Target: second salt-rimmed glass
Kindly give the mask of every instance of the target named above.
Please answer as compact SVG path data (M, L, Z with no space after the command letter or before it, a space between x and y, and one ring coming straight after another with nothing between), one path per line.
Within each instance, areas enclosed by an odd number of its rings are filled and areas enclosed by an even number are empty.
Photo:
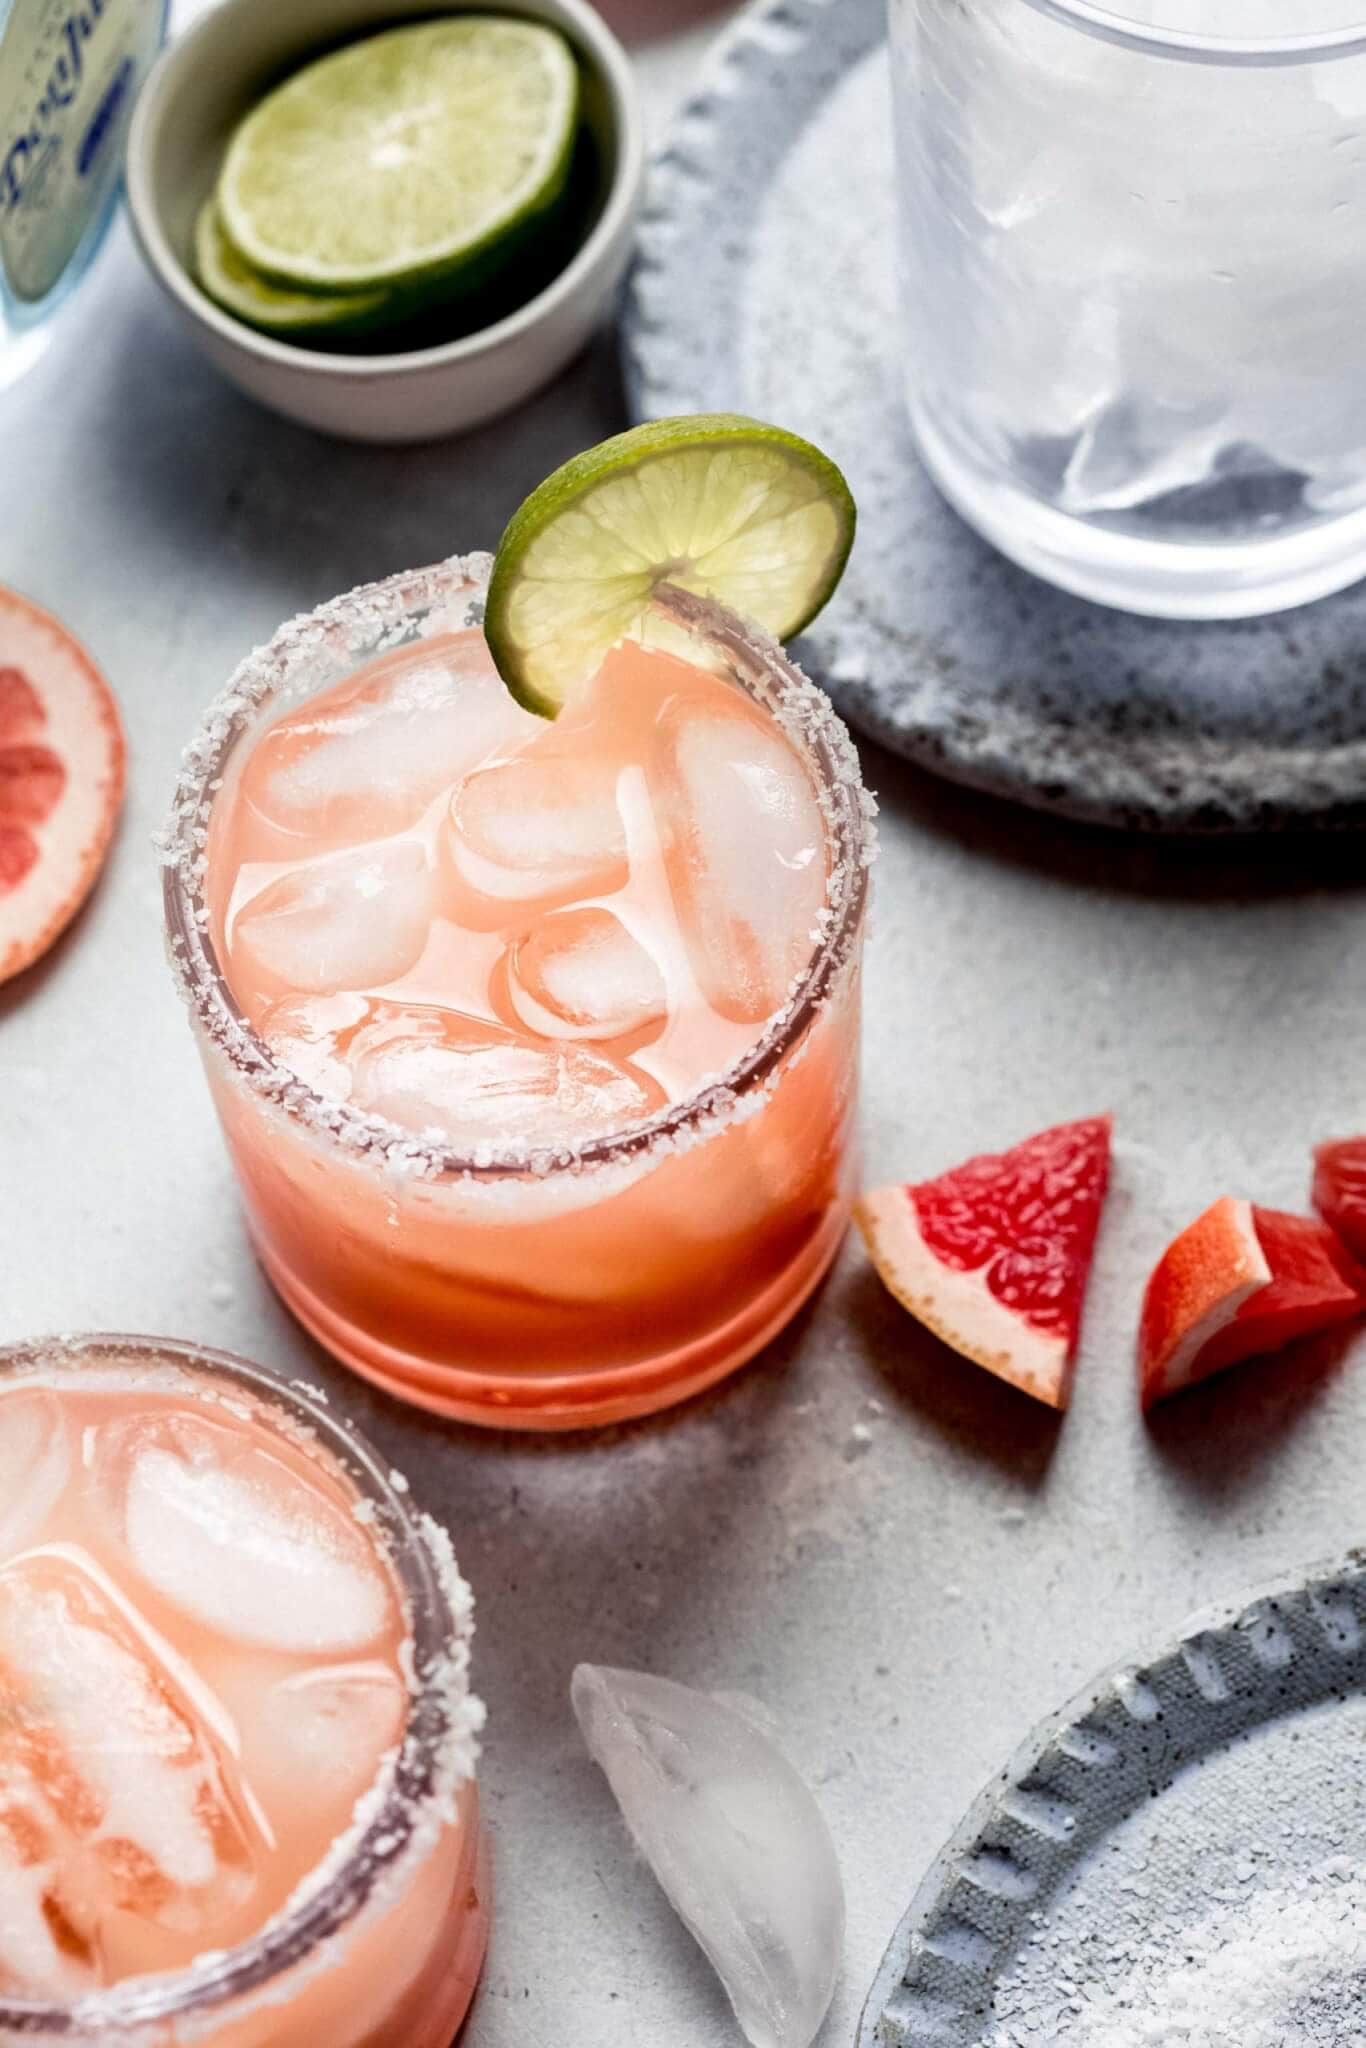
M768 638L717 606L675 590L657 603L672 643L730 678L768 711L807 770L824 819L831 854L828 899L815 952L786 1004L736 1066L693 1096L614 1134L568 1146L461 1150L431 1142L306 1086L248 1026L214 947L206 895L212 808L225 776L279 712L346 679L382 653L479 623L491 560L475 555L368 586L290 623L239 668L188 751L164 852L168 943L239 1179L255 1246L269 1275L298 1318L338 1357L395 1393L442 1413L507 1427L566 1427L640 1414L683 1398L741 1364L788 1321L822 1278L846 1228L853 1191L861 946L873 825L853 746L827 701Z
M357 1496L357 1514L394 1575L409 1623L409 1708L404 1742L357 1805L351 1825L283 1908L246 1943L200 1956L186 1969L128 1980L61 2004L0 1994L0 2044L99 2044L99 2048L299 2048L306 2040L337 2048L447 2048L468 2006L483 1957L488 1932L489 1880L473 1773L482 1710L467 1689L472 1604L443 1530L410 1506L404 1483L352 1429L331 1417L321 1392L214 1349L152 1337L94 1334L0 1347L0 1381L105 1378L120 1391L186 1392L221 1405L334 1467Z

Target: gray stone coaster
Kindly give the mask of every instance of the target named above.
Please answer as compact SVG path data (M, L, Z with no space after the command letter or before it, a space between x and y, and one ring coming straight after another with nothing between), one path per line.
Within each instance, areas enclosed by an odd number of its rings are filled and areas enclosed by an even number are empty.
M1281 1585L1242 1607L1196 1618L1158 1655L1114 1670L1036 1732L980 1798L925 1878L878 1974L861 2022L857 2048L1137 2048L1138 2043L1347 2044L1366 2029L1366 1925L1361 1910L1366 1793L1359 1761L1366 1730L1366 1553L1355 1552L1340 1564Z
M728 408L778 420L826 446L847 472L860 507L860 534L844 585L797 652L850 720L884 744L948 778L1076 817L1140 829L1223 831L1366 824L1366 586L1289 614L1225 626L1135 619L1058 593L1001 558L947 509L913 454L901 402L894 258L894 194L883 0L759 0L728 35L654 171L624 323L628 389L636 417Z

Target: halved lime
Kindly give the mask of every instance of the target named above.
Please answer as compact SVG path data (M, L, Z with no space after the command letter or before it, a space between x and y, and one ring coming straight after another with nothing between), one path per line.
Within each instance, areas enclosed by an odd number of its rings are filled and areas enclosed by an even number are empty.
M666 582L722 601L782 639L796 633L822 609L839 581L855 535L855 506L844 477L828 456L793 433L740 415L684 416L641 425L573 458L543 483L515 513L499 544L486 607L485 632L504 683L527 708L552 718L576 688L592 676L614 642L640 629L654 590Z
M211 198L202 208L195 225L195 267L201 287L222 308L253 327L281 336L353 332L381 324L392 308L392 295L384 292L338 294L306 293L275 285L245 261L225 233L215 200Z
M218 191L224 227L243 257L266 276L303 290L349 292L450 282L528 226L558 198L567 178L578 118L579 76L572 48L558 30L512 17L464 14L385 31L313 62L277 88L245 118L229 144Z

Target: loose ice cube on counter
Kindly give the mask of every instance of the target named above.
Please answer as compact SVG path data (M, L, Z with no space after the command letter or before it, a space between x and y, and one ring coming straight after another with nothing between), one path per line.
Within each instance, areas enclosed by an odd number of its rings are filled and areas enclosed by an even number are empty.
M436 1008L385 1006L382 1016L355 1036L348 1050L353 1068L353 1102L418 1133L436 1133L458 1146L572 1144L632 1122L662 1105L663 1092L641 1072L584 1046L534 1040Z
M437 795L450 788L489 751L537 730L540 723L517 706L498 677L480 633L472 631L423 642L385 657L347 685L290 712L264 734L244 770L241 795L256 819L276 832L316 843L379 837L411 827Z
M828 1829L811 1793L784 1755L750 1717L719 1699L648 1674L579 1665L572 1680L572 1704L587 1746L606 1775L634 1840L674 1906L718 1972L743 2031L756 2048L809 2048L829 2006L842 1957L845 1913L841 1875Z
M780 733L767 729L745 710L718 715L685 704L663 710L651 779L670 883L696 978L714 1009L737 1021L760 1023L780 1007L810 956L826 889L825 835L815 797L802 763Z
M435 882L424 847L416 840L398 839L307 862L267 884L236 915L229 938L232 958L246 963L264 987L313 993L352 991L395 981L417 962L424 948L436 906Z
M95 1482L104 1512L138 1574L181 1613L234 1641L296 1653L348 1653L370 1644L390 1619L392 1595L371 1548L350 1516L273 1454L244 1441L234 1431L188 1414L109 1424L95 1439Z
M513 944L509 961L509 986L512 1005L529 1030L551 1037L608 1039L639 1031L664 1019L668 1003L664 979L654 959L613 912L596 906L562 910L546 916Z

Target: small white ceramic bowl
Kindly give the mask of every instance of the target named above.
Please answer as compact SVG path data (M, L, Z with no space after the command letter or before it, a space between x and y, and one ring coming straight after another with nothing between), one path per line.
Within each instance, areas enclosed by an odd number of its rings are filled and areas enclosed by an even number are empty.
M430 439L489 420L546 382L584 345L619 282L627 257L644 175L643 127L634 76L625 51L587 0L486 0L491 11L522 14L554 24L574 43L586 64L586 116L594 130L602 171L596 219L567 266L531 300L494 324L441 345L381 354L341 353L299 346L257 332L223 311L197 287L190 262L194 220L214 184L232 128L264 91L316 52L388 23L462 10L403 0L220 0L159 59L142 92L131 128L126 169L130 210L143 257L212 362L251 396L298 421L346 438L394 442Z

